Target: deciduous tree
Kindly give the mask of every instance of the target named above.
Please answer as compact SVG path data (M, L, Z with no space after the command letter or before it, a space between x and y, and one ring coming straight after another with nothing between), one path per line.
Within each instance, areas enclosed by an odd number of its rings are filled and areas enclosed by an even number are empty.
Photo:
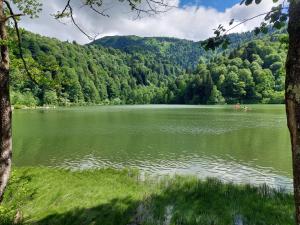
M264 21L260 24L262 25L254 30L257 34L261 32L266 33L269 29L271 27L279 29L285 26L288 20L288 44L289 44L286 63L285 102L286 106L287 124L290 132L292 151L292 160L294 188L295 210L296 224L300 225L300 0L282 0L284 1L273 0L277 5L273 7L270 11L253 17L237 23L229 29L224 28L221 24L215 31L216 37L210 38L205 44L207 49L214 49L220 46L227 47L229 43L229 39L227 37L227 33L236 27L248 21L261 16L264 16ZM259 4L265 0L242 0L241 4L249 5L254 3ZM231 19L230 25L234 25L234 19ZM269 58L273 60L273 56Z
M10 93L9 89L10 81L10 69L9 46L13 38L8 36L8 28L11 22L12 23L17 37L19 48L19 53L26 71L29 77L34 83L38 83L39 79L31 73L26 61L23 56L20 32L18 26L18 22L22 16L36 17L41 10L41 2L38 0L0 0L0 52L1 56L0 67L0 203L3 197L3 194L8 182L11 168L12 158L12 112L10 100ZM105 13L105 9L103 9L103 0L85 0L81 1L75 0L65 0L65 5L63 9L55 14L54 15L56 19L69 18L78 29L90 39L94 39L96 36L89 35L77 22L74 15L75 11L72 5L79 3L102 16L110 17ZM132 11L136 12L136 16L139 17L143 14L151 15L164 12L170 9L167 0L120 0L115 3L129 5ZM87 85L91 93L87 98L97 98L93 85ZM14 13L13 8L18 8L18 13ZM46 80L43 78L39 80Z

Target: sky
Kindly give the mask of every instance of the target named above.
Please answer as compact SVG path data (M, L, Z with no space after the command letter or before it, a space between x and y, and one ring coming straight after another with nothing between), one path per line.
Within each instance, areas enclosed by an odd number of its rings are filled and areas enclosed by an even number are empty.
M213 36L213 29L220 24L228 26L230 19L235 19L235 23L251 17L255 15L269 11L274 4L271 0L263 0L260 5L242 6L239 3L240 0L164 0L176 7L164 13L153 16L142 15L142 17L137 19L136 13L132 12L126 1L120 2L117 0L103 0L103 6L110 17L103 17L93 12L87 7L82 7L81 0L72 0L74 15L76 21L83 30L90 35L99 38L106 36L119 35L134 35L148 37L155 36L174 37L198 41ZM77 43L84 44L91 41L84 35L68 20L58 21L53 18L53 14L63 9L67 0L41 0L43 4L43 9L38 19L22 18L20 26L28 30L45 36L54 37L63 41L71 41L75 40ZM261 22L263 18L258 18L242 25L231 32L242 32L251 30ZM145 1L140 7L146 7Z
M211 7L216 9L219 11L225 11L226 8L229 8L238 3L239 3L239 0L181 0L180 3L180 7L189 6L187 5L194 6L198 6Z

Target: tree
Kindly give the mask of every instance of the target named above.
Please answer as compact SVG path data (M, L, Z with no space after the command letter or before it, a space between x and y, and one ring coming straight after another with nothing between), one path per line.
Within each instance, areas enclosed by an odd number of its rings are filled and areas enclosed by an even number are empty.
M3 195L8 182L11 168L12 156L12 112L11 108L9 84L10 84L10 70L9 47L13 37L8 37L8 26L11 21L13 23L15 32L18 40L19 52L21 58L26 72L31 81L35 83L39 81L45 81L44 77L39 80L32 74L28 65L24 58L21 43L21 36L18 26L18 22L21 16L27 15L31 17L36 17L41 10L41 5L38 0L0 0L0 52L1 56L0 69L0 202L2 201ZM165 0L155 1L157 0L119 0L119 4L128 4L132 11L136 12L138 18L143 14L151 15L164 12L171 8ZM79 31L86 35L90 39L95 39L97 35L93 36L89 35L76 21L74 15L74 11L72 6L73 2L72 0L65 0L66 2L65 6L61 11L56 13L55 17L56 19L69 18ZM82 2L83 6L89 7L92 11L97 13L102 16L108 16L102 8L103 0L84 0ZM99 94L95 92L95 88L92 84L87 84L87 89L91 92L89 98L99 98ZM14 6L21 12L16 15L13 11ZM34 46L30 46L34 51L37 50Z
M274 7L270 11L245 20L238 23L229 29L226 30L222 24L215 31L216 37L210 38L205 44L206 49L215 49L220 46L227 48L229 41L227 37L227 33L242 24L260 16L265 16L261 26L255 29L255 33L257 34L261 32L266 33L269 29L268 24L277 29L279 29L285 26L288 19L288 35L289 33L288 42L289 46L287 55L286 68L285 97L287 124L290 132L292 151L292 161L293 173L294 191L296 224L300 225L300 0L286 0ZM260 4L263 0L242 0L241 4L249 5L253 3ZM230 25L234 24L234 19L231 19ZM278 2L278 0L273 0L274 4ZM266 54L271 54L272 50L270 48L270 53Z
M216 85L213 85L213 86L210 97L209 96L208 103L211 104L224 104L225 100L222 95L222 93L218 90Z
M1 134L0 145L1 152L0 159L0 201L3 197L3 194L7 183L9 178L11 164L12 140L12 133L11 128L12 130L11 119L12 115L10 103L9 82L9 62L8 45L1 45L1 53L0 76L0 116L1 114L0 123L0 129ZM2 41L7 40L7 33L6 28L5 21L7 17L4 13L4 2L0 0L0 36Z
M300 224L300 0L290 0L289 15L288 29L289 37L289 47L287 56L286 69L285 99L286 106L287 120L291 138L292 150L293 173L294 185L294 193L296 212L296 220L298 225Z
M15 25L18 37L20 37L18 28L17 24L17 20L20 16L24 15L28 15L34 17L40 10L40 5L37 1L33 0L29 1L21 0L15 0L11 1L1 0L0 3L0 31L1 45L0 50L1 54L0 71L0 203L2 199L4 191L6 187L9 177L11 168L12 154L12 113L10 99L10 93L9 88L10 78L9 74L10 70L10 66L9 51L8 46L10 41L8 37L7 26L8 21L12 19ZM22 14L14 14L10 3L14 3L22 12ZM21 47L20 49L20 54L22 54Z

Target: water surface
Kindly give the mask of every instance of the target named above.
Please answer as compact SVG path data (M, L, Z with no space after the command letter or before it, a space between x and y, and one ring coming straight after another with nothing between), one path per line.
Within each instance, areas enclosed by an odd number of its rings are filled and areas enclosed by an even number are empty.
M147 106L104 106L69 108L62 108L47 110L16 110L13 115L14 139L14 166L37 166L37 165L78 169L110 167L118 168L129 167L134 167L153 174L190 174L202 177L210 176L217 177L225 181L232 181L238 183L267 184L274 187L291 189L291 160L289 136L286 126L286 119L283 105L252 105L248 111L234 110L232 106L181 106L149 105Z

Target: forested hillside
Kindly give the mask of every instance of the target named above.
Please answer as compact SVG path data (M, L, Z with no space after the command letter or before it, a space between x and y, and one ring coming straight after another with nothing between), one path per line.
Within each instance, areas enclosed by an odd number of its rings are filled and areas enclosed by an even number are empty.
M193 71L196 67L200 57L203 56L208 55L202 47L201 49L201 44L198 42L173 38L162 37L152 38L145 38L134 36L112 36L110 37L105 37L97 40L91 43L93 45L100 45L104 47L109 47L120 50L129 54L140 54L149 56L153 56L157 59L163 63L170 63L173 65L178 65L182 69Z
M220 50L216 52L205 52L200 43L172 38L141 38L133 36L119 37L106 37L84 46L73 43L64 42L23 31L23 47L26 59L31 72L38 84L28 79L24 70L16 47L12 47L13 52L11 76L12 103L16 105L50 105L89 104L146 104L150 103L157 104L212 104L245 102L250 103L283 103L284 66L286 51L286 46L280 41L286 35L281 33L273 33L254 39L252 33L230 35L234 43L226 51Z
M164 62L168 61L166 62L176 65L180 66L181 69L188 71L194 71L199 63L199 58L203 57L207 59L211 58L214 54L211 52L206 52L201 46L201 42L196 42L188 40L166 37L149 37L127 36L109 36L97 40L89 44L92 45L100 45L104 47L108 47L121 50L122 51L130 54L134 54L151 55ZM236 34L231 34L230 37L231 43L232 43L230 47L232 48L238 44L249 40L254 37L253 33L247 32L248 33Z

